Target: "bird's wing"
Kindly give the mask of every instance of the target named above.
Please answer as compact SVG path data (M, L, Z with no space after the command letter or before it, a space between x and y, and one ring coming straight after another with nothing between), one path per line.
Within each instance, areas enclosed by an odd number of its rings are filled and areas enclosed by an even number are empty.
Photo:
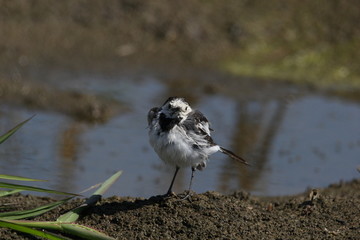
M200 111L195 110L191 112L187 118L183 123L183 124L188 131L194 131L196 134L201 135L208 141L210 145L215 145L210 133L211 130L209 121L207 119Z
M194 116L196 127L205 133L209 136L211 135L210 130L211 132L210 123L204 115L199 111L194 111Z

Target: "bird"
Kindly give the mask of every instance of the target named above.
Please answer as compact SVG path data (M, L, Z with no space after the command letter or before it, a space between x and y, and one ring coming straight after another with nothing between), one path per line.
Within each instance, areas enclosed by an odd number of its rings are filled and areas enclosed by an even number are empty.
M191 176L188 191L186 197L190 195L195 170L203 170L206 166L209 156L217 152L220 152L241 163L249 165L247 161L243 158L215 143L211 136L211 128L208 119L199 111L191 108L184 98L178 97L169 97L161 107L154 107L150 109L147 116L148 126L149 142L161 160L170 165L175 166L175 171L169 188L165 196L175 195L172 190L175 179L180 168L191 167Z

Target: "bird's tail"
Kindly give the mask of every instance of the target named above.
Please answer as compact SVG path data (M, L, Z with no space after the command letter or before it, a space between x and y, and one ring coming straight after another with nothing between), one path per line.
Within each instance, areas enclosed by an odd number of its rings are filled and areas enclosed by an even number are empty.
M231 151L226 149L222 147L220 147L220 151L225 154L232 158L233 159L244 164L249 165L250 165L246 160L241 157L238 156Z

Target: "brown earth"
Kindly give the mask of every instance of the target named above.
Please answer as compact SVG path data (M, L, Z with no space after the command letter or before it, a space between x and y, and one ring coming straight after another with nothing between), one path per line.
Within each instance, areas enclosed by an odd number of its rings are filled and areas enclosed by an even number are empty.
M207 192L203 194L193 194L192 201L184 200L174 197L167 199L158 196L147 199L116 196L101 200L96 206L90 209L78 223L95 228L113 237L120 239L359 239L360 233L360 178L347 183L334 184L326 188L311 192L313 197L309 192L295 196L275 197L255 197L243 192L236 192L231 195L224 195L214 192ZM11 204L8 208L19 209L29 208L43 204L54 200L48 198L19 195L15 195L10 197L0 198L0 205ZM39 220L55 220L59 215L80 204L82 200L78 199L35 219ZM0 238L5 240L10 239L34 239L28 236L5 229L0 229Z

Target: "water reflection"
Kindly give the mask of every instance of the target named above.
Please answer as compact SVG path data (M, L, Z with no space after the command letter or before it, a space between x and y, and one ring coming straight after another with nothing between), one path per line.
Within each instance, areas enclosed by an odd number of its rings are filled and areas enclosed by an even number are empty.
M212 155L207 168L202 172L196 172L193 189L197 192L214 190L226 193L240 189L263 195L290 194L301 192L308 186L319 187L341 180L348 180L359 176L356 170L360 153L360 108L359 104L319 95L307 95L289 100L270 99L266 101L254 99L238 99L218 94L203 95L198 92L185 91L186 87L175 88L173 84L168 86L154 78L146 77L135 80L129 78L119 79L87 79L83 78L74 79L76 87L84 84L87 90L120 98L130 106L131 111L114 117L104 124L88 125L59 114L38 111L37 116L7 142L0 147L0 168L2 173L47 179L50 183L38 183L42 187L53 187L61 190L78 192L104 180L118 170L124 170L124 174L108 194L139 196L146 197L157 194L163 194L168 188L174 169L162 163L149 145L146 126L146 113L151 107L161 105L168 96L177 95L186 97L193 106L203 112L212 123L214 140L219 144L234 151L250 161L251 167L240 165L221 154ZM16 123L32 115L35 111L0 105L0 125L2 131L9 129ZM185 169L180 172L174 187L175 191L182 191L187 188L190 176L190 169ZM72 84L64 84L63 88L71 88Z
M76 177L77 173L75 166L76 166L76 162L80 156L80 150L82 147L81 137L84 130L83 124L75 121L71 121L64 128L60 133L59 137L58 150L59 160L57 169L58 173L63 179L59 185L55 185L56 188L60 188L64 190L70 192L74 190L73 186L77 179Z
M281 101L272 101L270 102L264 102L238 103L238 113L236 117L236 121L231 147L237 152L245 154L251 163L251 167L247 167L241 166L235 162L230 160L223 163L220 181L220 189L224 192L228 192L231 190L235 190L233 185L230 181L231 179L238 178L236 186L238 188L250 191L255 188L259 180L262 175L268 161L270 151L272 146L273 140L281 125L284 114L286 110L286 104Z

